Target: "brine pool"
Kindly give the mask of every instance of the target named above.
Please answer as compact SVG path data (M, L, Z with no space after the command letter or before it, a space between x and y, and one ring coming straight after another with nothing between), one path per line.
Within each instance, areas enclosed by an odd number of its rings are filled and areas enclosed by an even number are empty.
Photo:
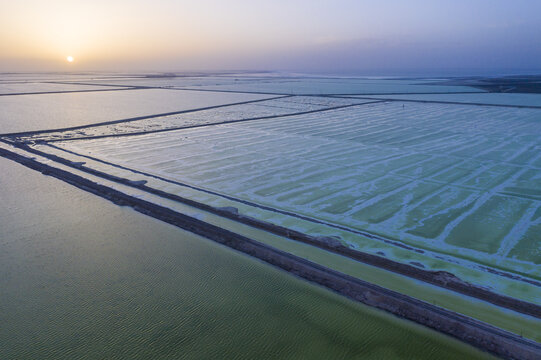
M484 359L490 356L450 338L351 301L205 239L114 204L5 159L0 159L0 183L3 205L0 209L0 334L0 359L113 359L120 358L139 359L219 358L364 359Z

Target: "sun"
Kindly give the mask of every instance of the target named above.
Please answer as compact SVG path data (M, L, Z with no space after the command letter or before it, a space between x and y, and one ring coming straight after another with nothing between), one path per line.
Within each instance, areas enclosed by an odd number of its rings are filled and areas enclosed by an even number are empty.
M67 56L66 60L70 63L72 63L74 60L73 56Z

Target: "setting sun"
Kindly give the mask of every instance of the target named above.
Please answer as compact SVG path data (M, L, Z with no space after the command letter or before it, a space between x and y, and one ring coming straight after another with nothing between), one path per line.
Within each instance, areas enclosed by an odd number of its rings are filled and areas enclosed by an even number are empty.
M70 61L70 63L74 61L74 58L71 56L67 56L67 58L66 58L69 63Z

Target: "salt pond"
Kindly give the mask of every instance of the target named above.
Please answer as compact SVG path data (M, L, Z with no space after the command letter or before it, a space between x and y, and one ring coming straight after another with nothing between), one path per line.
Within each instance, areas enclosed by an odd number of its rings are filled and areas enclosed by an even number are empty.
M537 104L534 95L483 94L476 88L437 84L436 80L307 78L245 73L241 75L157 78L110 76L57 77L65 84L40 83L40 79L54 80L54 76L28 77L8 77L1 88L31 92L37 89L101 90L116 84L118 91L1 96L0 133L53 129L119 121L113 124L2 138L51 156L65 157L75 173L83 161L90 168L139 182L143 177L152 187L214 206L235 206L244 214L313 235L337 235L348 246L428 269L450 271L463 279L498 292L533 302L537 300L540 256L541 197L539 193L541 110L512 107ZM483 356L449 339L346 300L198 237L115 205L1 159L3 211L0 215L0 270L7 275L0 278L0 321L0 342L11 345L0 350L0 357L119 357L119 353L135 357L272 357L449 358ZM409 100L440 99L470 103L483 101L510 107L404 102L395 93L426 93L435 95L405 95ZM373 94L389 94L371 99L331 96L338 94ZM157 88L132 90L130 86ZM502 327L512 328L506 319Z
M52 178L47 177L4 159L0 159L0 181L3 205L0 211L0 315L0 359L84 359L239 358L306 358L419 359L485 358L489 356L446 337L350 301L204 239L113 204Z

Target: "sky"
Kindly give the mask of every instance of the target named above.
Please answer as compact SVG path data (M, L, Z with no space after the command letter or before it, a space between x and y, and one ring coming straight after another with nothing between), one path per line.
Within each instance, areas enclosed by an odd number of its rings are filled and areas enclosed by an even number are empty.
M67 0L0 0L0 71L187 71L210 70L273 70L322 73L391 74L452 72L474 74L516 72L541 74L541 1L537 0L314 0L276 0L272 1L242 0L203 0L193 1L171 0L95 0L91 1ZM65 59L71 55L75 59L71 64Z

